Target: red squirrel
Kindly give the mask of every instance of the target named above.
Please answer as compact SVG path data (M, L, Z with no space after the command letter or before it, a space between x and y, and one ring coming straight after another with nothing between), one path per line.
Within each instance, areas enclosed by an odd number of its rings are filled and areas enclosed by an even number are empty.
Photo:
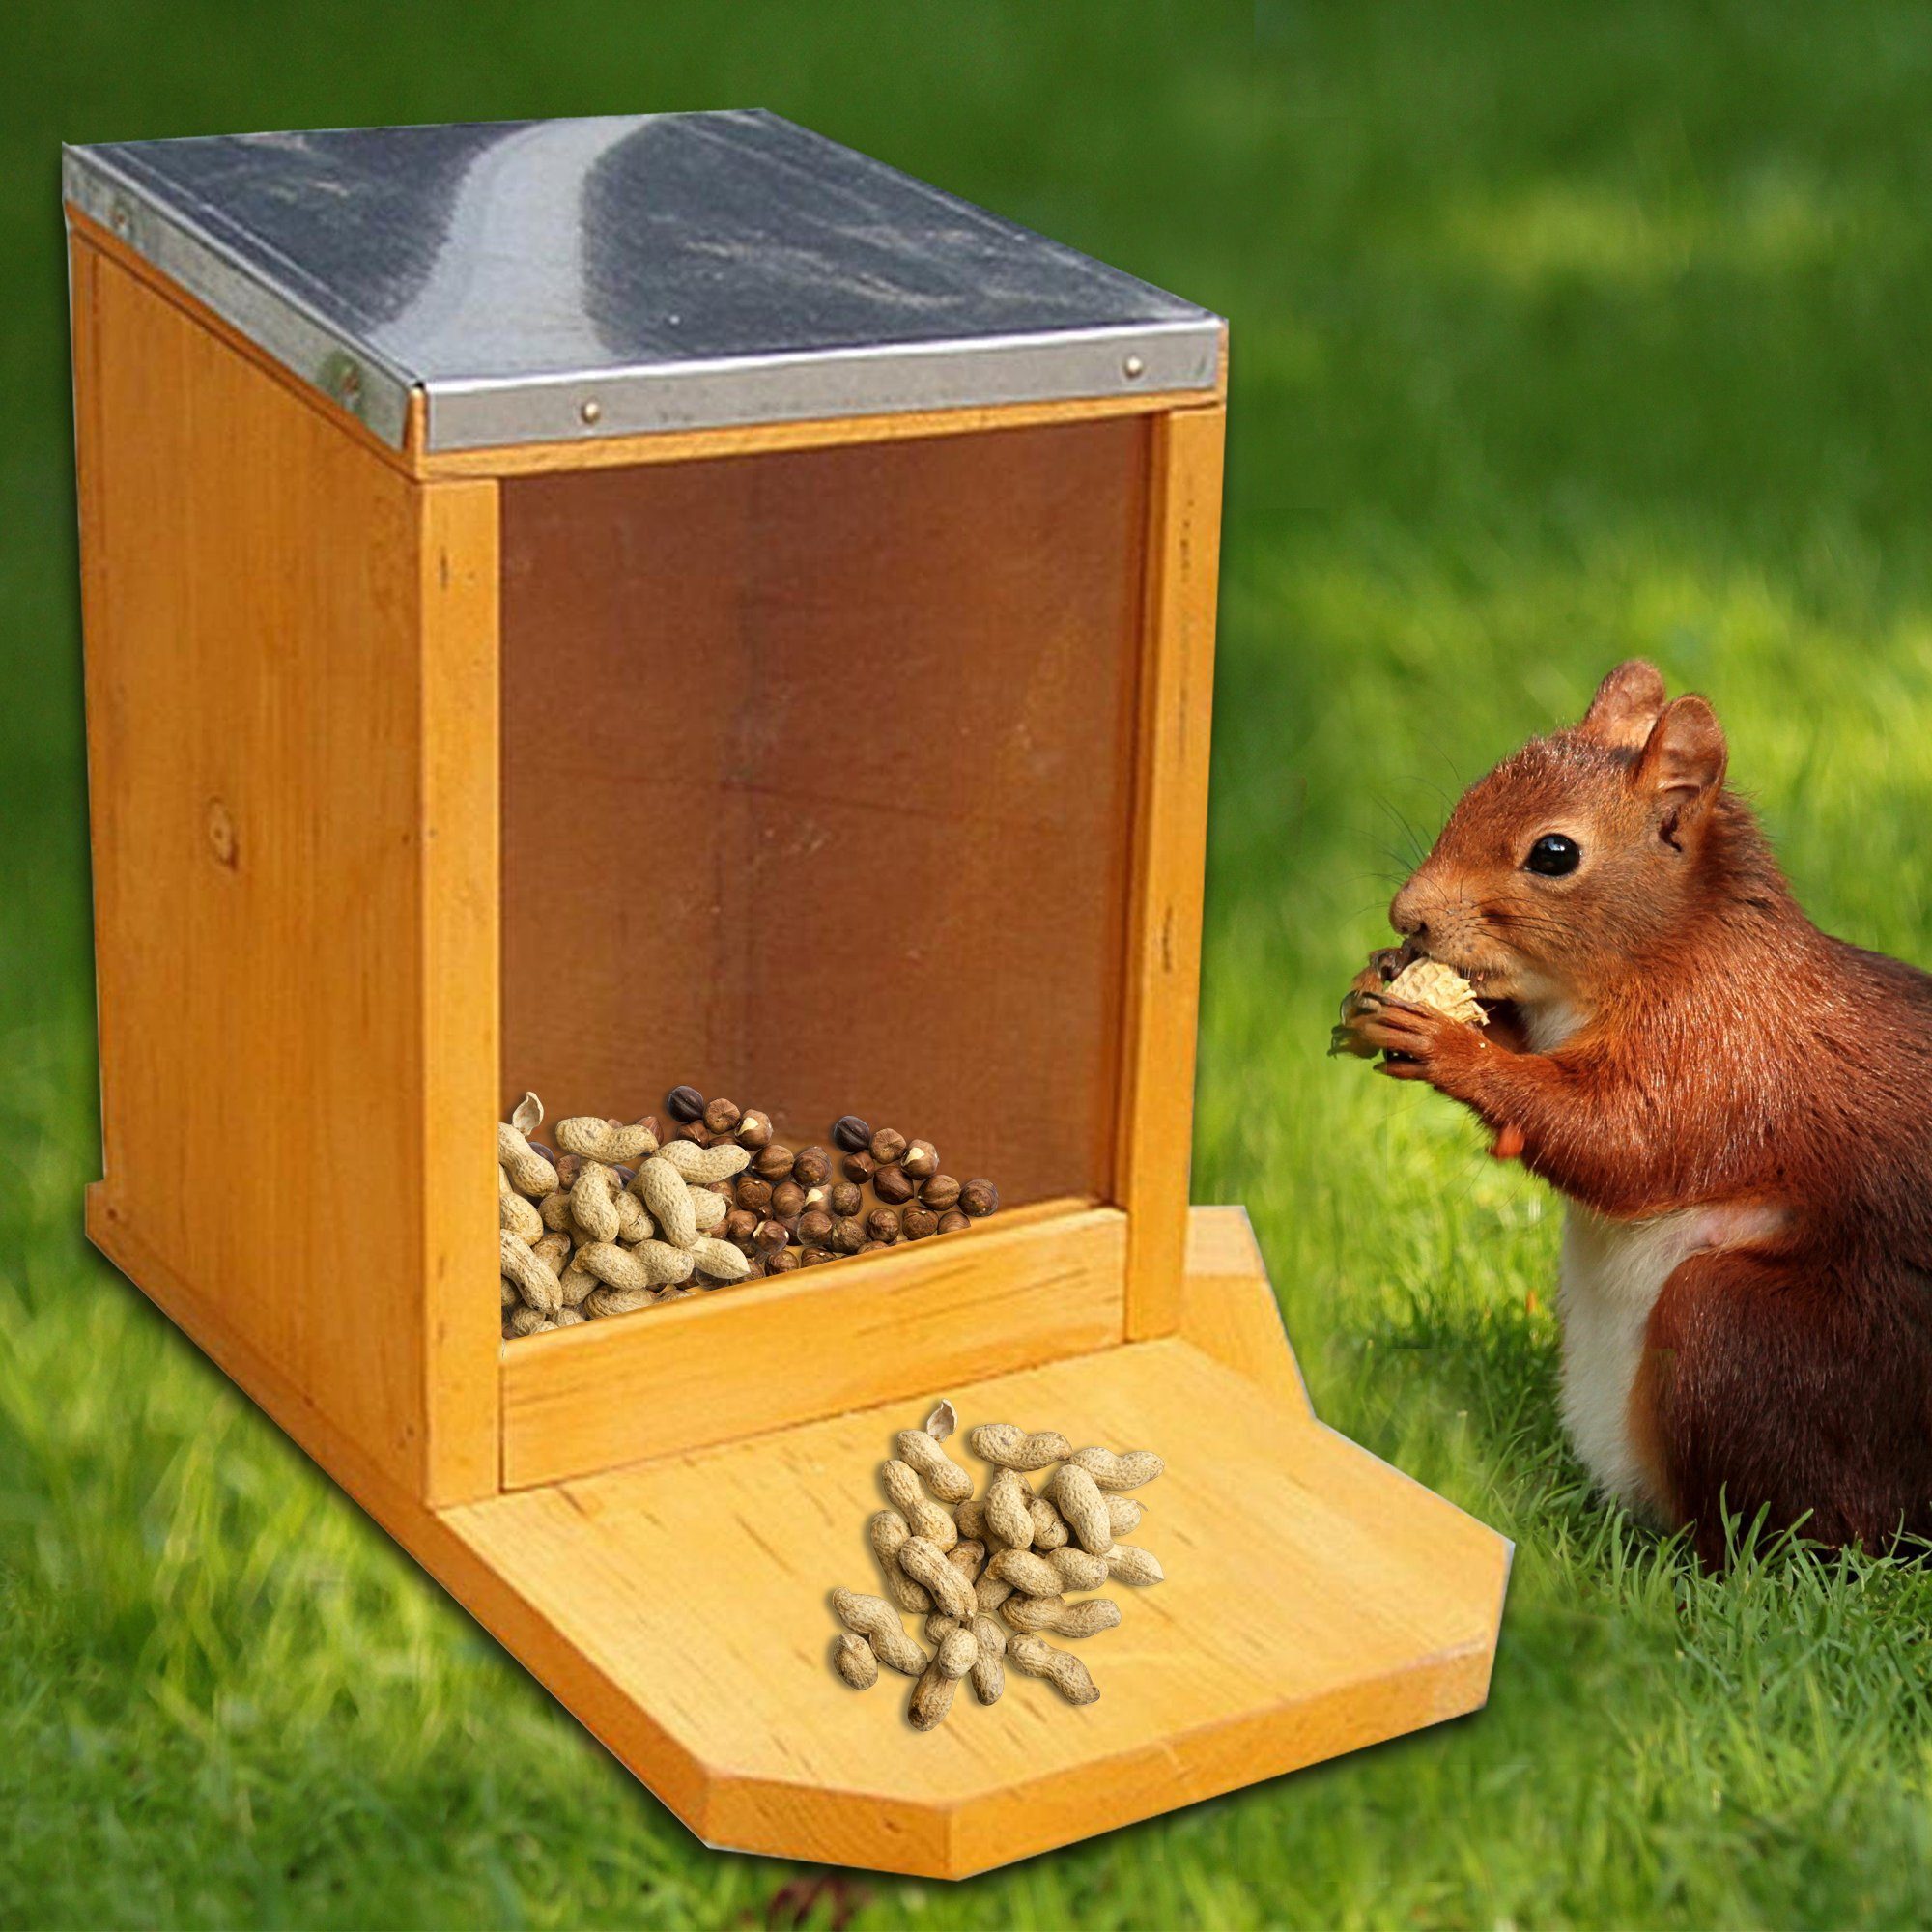
M1824 934L1801 911L1748 807L1725 785L1727 745L1712 706L1697 695L1669 701L1657 669L1634 660L1609 672L1578 724L1531 742L1471 787L1389 911L1405 945L1378 954L1355 984L1378 990L1410 958L1428 956L1461 972L1492 1016L1481 1029L1405 1003L1373 1004L1351 1023L1392 1079L1425 1081L1464 1105L1569 1203L1559 1293L1565 1425L1601 1489L1662 1524L1690 1526L1700 1558L1724 1561L1723 1511L1832 1546L1881 1550L1899 1535L1932 1537L1932 975Z

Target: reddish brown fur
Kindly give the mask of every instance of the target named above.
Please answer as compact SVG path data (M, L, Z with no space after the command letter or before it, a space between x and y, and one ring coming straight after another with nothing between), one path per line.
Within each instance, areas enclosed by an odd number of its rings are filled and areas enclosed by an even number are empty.
M1836 1545L1881 1546L1900 1531L1932 1535L1932 977L1823 934L1804 916L1746 805L1723 786L1725 745L1711 708L1694 696L1666 705L1657 672L1634 663L1613 671L1580 725L1528 745L1469 790L1390 915L1412 948L1459 967L1498 1009L1492 1036L1399 1005L1363 1023L1364 1037L1403 1056L1383 1070L1427 1081L1467 1105L1536 1172L1578 1203L1623 1221L1711 1204L1772 1203L1785 1210L1780 1234L1693 1255L1672 1272L1651 1314L1632 1435L1657 1458L1657 1497L1714 1561L1723 1553L1719 1503ZM1529 845L1549 830L1576 838L1585 862L1570 878L1543 879L1523 869ZM1585 1017L1549 1051L1532 1052L1525 1023L1562 1002Z

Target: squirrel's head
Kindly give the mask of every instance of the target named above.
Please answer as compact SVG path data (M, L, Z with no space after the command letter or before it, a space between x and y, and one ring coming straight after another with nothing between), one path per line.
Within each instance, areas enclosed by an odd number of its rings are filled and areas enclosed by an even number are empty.
M1391 902L1390 921L1415 950L1461 971L1482 998L1537 1007L1587 1009L1598 991L1658 953L1694 911L1714 831L1733 810L1723 787L1727 746L1711 705L1695 695L1669 701L1657 668L1634 659L1611 670L1577 725L1527 745L1470 788L1453 812L1430 855Z

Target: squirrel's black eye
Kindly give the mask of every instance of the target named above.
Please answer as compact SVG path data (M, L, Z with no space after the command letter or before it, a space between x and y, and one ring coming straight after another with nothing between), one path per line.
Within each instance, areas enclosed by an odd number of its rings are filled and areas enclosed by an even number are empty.
M1528 870L1541 875L1553 877L1566 875L1576 870L1581 859L1581 849L1575 840L1561 834L1548 834L1541 837L1531 845L1525 864Z

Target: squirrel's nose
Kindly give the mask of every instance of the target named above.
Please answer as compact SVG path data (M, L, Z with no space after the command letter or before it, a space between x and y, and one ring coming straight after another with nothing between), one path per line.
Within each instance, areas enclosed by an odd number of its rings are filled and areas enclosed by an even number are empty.
M1418 896L1412 881L1397 893L1390 905L1389 917L1392 927L1407 939L1418 940L1427 932L1427 923L1418 904Z

